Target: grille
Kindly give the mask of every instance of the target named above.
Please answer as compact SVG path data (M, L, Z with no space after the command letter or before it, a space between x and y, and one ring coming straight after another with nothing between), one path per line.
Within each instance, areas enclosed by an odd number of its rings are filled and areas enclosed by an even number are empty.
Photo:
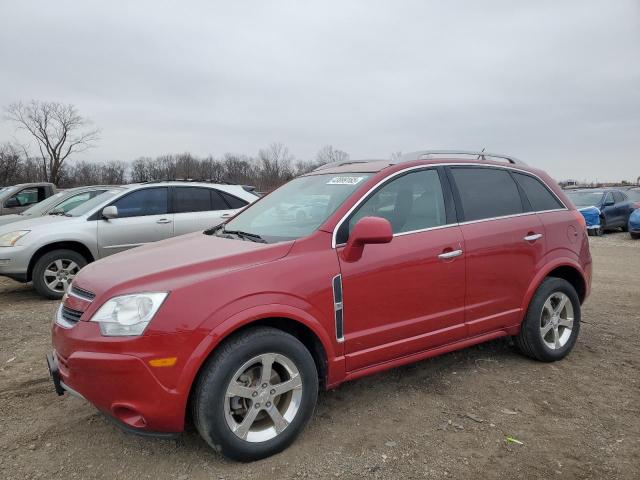
M79 311L63 306L60 313L61 317L67 322L71 324L74 324L78 322L83 313L83 312Z
M93 293L78 287L74 285L73 284L70 290L70 294L79 298L89 301L93 301L95 297L95 294Z

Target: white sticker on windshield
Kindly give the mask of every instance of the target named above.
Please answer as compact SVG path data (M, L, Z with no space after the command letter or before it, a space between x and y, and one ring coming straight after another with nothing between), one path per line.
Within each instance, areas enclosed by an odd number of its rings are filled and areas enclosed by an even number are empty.
M339 176L331 179L326 185L355 185L362 181L366 177L346 176Z

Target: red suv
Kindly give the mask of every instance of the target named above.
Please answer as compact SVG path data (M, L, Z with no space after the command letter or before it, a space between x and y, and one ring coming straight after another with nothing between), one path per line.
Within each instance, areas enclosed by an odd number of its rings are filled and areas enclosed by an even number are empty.
M501 337L512 336L523 354L544 362L559 360L571 351L579 334L581 305L589 293L592 262L583 218L548 175L511 158L484 153L474 156L426 151L398 161L350 161L325 166L291 181L250 206L222 226L137 248L88 265L78 274L57 313L52 332L54 351L47 359L57 391L79 394L127 430L146 433L173 434L182 431L189 417L207 443L230 458L248 461L274 454L290 445L312 416L319 387L330 389L352 379Z

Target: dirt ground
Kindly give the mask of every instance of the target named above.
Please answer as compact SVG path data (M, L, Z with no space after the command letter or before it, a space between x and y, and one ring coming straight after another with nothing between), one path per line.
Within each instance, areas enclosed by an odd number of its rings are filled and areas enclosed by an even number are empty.
M80 398L56 397L46 371L44 357L50 346L49 328L56 302L41 300L30 287L0 279L0 470L4 479L59 478L180 479L371 478L640 478L640 241L632 241L627 234L618 233L591 239L594 268L593 293L584 307L580 338L571 356L555 364L536 363L517 354L507 340L500 340L345 384L336 390L321 394L314 419L296 443L282 454L249 465L226 461L208 448L195 432L187 432L176 440L156 440L123 434ZM509 435L523 444L506 442Z

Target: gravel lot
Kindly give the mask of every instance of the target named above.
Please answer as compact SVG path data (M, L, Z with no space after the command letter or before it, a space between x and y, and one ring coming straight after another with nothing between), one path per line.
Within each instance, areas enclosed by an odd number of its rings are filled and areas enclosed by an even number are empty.
M5 479L45 478L194 479L265 479L299 477L316 478L495 478L640 478L640 327L640 241L633 241L624 233L590 238L595 265L593 291L584 308L581 335L571 356L557 364L542 364L520 357L506 340L500 340L345 384L335 391L321 394L315 417L296 444L280 455L248 465L226 461L207 448L194 431L186 433L176 440L160 440L124 435L81 399L56 396L47 375L44 357L50 346L49 327L56 303L39 299L30 287L0 279L0 469ZM507 443L506 436L511 436L524 444Z

